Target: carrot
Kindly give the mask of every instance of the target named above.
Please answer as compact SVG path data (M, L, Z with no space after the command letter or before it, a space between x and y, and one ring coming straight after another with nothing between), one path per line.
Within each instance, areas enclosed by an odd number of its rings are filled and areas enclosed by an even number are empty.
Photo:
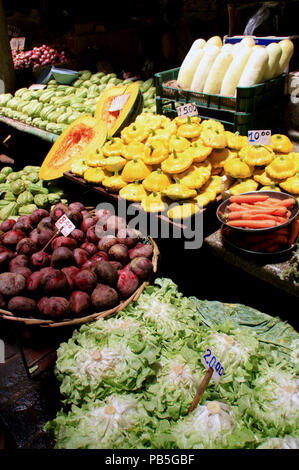
M236 227L238 227L257 228L268 228L277 225L277 222L270 220L241 220L240 219L236 220L230 221L228 225Z
M250 214L252 213L247 213L244 217L240 217L250 220L271 220L277 222L279 222L279 220L277 220L277 217L267 214L260 213L254 214L256 213Z
M289 198L284 200L279 200L279 201L278 205L286 207L292 207L295 203L294 199L293 198Z
M237 203L246 202L250 203L260 201L264 201L270 198L266 195L237 195L235 196L231 196L229 201Z
M288 241L291 246L294 242L295 243L297 237L299 233L299 218L292 223L291 230L290 232Z
M237 219L241 218L240 219L244 218L243 216L245 215L245 219L248 214L248 212L246 211L236 211L229 213L227 216L228 220L233 220Z

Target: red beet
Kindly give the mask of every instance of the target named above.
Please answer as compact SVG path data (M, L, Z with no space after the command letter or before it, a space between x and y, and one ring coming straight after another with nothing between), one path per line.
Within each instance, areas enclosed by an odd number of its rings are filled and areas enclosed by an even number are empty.
M80 226L83 220L82 212L68 209L65 213L66 215L71 221L74 225L79 226Z
M40 251L35 253L31 256L31 265L37 268L42 268L46 267L50 265L50 258L48 254L44 252Z
M39 271L35 271L37 272L33 272L27 279L27 289L28 291L36 293L37 292L40 290L41 286L42 273Z
M70 290L73 291L75 287L75 278L76 276L79 272L79 268L78 268L74 266L69 266L61 269L61 271L65 274Z
M50 215L54 222L56 222L61 216L67 212L68 208L68 206L62 203L57 203L52 209L50 213Z
M52 218L49 216L42 218L38 224L37 227L38 230L41 231L45 229L52 230L54 230L54 224Z
M146 244L139 242L135 247L129 250L129 253L130 259L133 259L137 257L144 257L149 258L152 256L153 252L153 248L151 244L152 243L146 243Z
M81 267L82 270L86 270L87 268L87 270L92 269L95 264L99 261L95 260L88 259Z
M44 218L49 216L49 212L44 209L36 209L31 213L30 218L31 223L33 226L37 226L40 221Z
M129 257L128 250L127 246L120 244L115 244L109 249L108 253L109 257L111 260L115 260L120 262L124 265L129 261Z
M97 243L99 242L99 238L96 233L96 227L95 225L93 226L88 228L87 232L86 233L87 240L92 243L98 244Z
M11 250L7 249L6 249L0 252L0 265L2 271L7 264L14 258L14 254Z
M17 266L10 269L10 272L21 274L26 279L27 279L31 276L32 272L28 267Z
M65 294L65 293L67 289L67 279L65 275L62 271L52 268L48 268L53 270L49 272L48 273L43 275L41 281L41 285L46 295L47 294Z
M123 269L123 265L120 262L112 260L113 261L109 261L110 264L118 271L122 269Z
M84 218L81 224L81 230L86 233L89 228L95 225L96 221L95 219L90 216L91 217L88 217Z
M108 256L106 252L102 251L97 252L95 255L92 256L91 260L94 261L99 262L103 260L107 261L108 260Z
M70 249L70 250L74 250L78 246L77 241L72 238L61 236L59 236L54 239L51 244L51 247L53 251L58 248L61 247L66 247Z
M16 223L16 221L12 219L8 219L4 221L3 221L0 226L0 230L4 232L6 232L12 229Z
M3 235L2 240L3 245L7 246L8 247L15 247L18 243L21 240L25 237L25 233L20 230L10 230Z
M119 230L117 235L117 239L120 244L124 244L125 245L129 248L133 248L137 243L140 238L140 234L137 230L127 227L127 228Z
M127 228L126 227L126 223L125 219L117 216L111 215L107 220L105 226L107 231L111 233L116 235L119 230Z
M80 213L82 213L83 219L88 218L92 217L91 216L90 212L88 210L84 210Z
M11 298L8 303L8 310L14 313L23 314L32 314L36 308L36 304L35 300L32 299L27 297L21 296L16 296L12 298Z
M93 269L93 270L97 276L98 282L110 285L113 285L117 279L118 275L117 274L117 270L107 261L103 260L95 265Z
M85 234L82 230L78 229L75 229L71 232L70 237L76 240L78 244L79 243L83 243L85 239Z
M118 294L115 289L111 287L104 284L98 284L97 286L92 293L91 298L92 303L94 307L98 310L103 310L111 308L118 304Z
M137 289L139 282L138 278L132 271L128 270L122 270L119 275L117 283L117 288L122 298L126 298L128 297Z
M28 267L28 257L23 254L22 254L15 256L9 263L9 270L11 270L11 268L22 267Z
M82 244L81 247L83 249L91 256L95 255L98 251L98 249L96 245L90 242L86 242Z
M85 206L80 202L74 202L70 204L69 203L68 209L72 211L81 212L85 210Z
M75 280L75 284L78 290L81 290L85 292L92 292L95 287L96 287L97 283L97 277L95 273L89 270L82 270L76 275Z
M54 235L54 231L47 229L43 229L39 232L38 237L38 245L40 248L44 247L53 236ZM31 233L32 235L32 232ZM34 238L33 239L34 241Z
M15 230L19 229L27 233L33 230L33 227L31 221L30 216L26 215L22 215L24 216L20 216L15 224L14 229Z
M117 238L114 235L108 234L102 238L98 243L98 248L99 250L108 252L109 249L114 245L118 243L118 242Z
M91 305L91 301L90 297L86 292L77 290L77 291L72 292L69 301L70 308L72 312L75 316L79 316L83 314L86 314L90 309Z
M74 248L73 254L75 261L78 266L81 266L88 261L90 255L89 254L85 249L81 248L76 248L75 250Z
M32 239L28 238L23 238L23 239L19 241L16 247L16 250L18 254L23 254L29 256L30 256L37 251L37 246L35 242Z
M75 264L75 259L73 253L69 248L62 246L60 247L55 249L52 254L52 265L56 268L60 268L73 265Z
M95 211L95 217L97 221L102 226L104 226L111 215L111 212L108 210L104 209L100 209Z
M50 317L54 319L59 319L68 316L70 312L69 301L63 297L54 297L56 296L48 298L46 297L41 298L38 304L38 308L41 314Z

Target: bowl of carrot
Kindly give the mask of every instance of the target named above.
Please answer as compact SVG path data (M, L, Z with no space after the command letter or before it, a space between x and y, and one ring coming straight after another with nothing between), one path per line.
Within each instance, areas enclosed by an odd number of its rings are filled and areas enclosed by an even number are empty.
M299 232L299 221L297 218L299 211L299 206L296 198L286 193L274 191L255 191L246 193L236 196L232 196L221 203L217 210L217 218L222 224L222 234L226 241L243 251L250 253L262 254L287 252L291 250L298 238Z

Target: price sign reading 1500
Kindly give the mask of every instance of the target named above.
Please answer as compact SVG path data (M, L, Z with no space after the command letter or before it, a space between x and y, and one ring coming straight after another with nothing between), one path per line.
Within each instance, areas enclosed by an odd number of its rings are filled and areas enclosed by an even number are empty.
M248 133L249 144L254 145L258 144L263 145L270 145L271 143L271 130L249 130Z
M205 368L207 369L212 368L213 372L212 377L217 384L218 384L220 379L223 374L224 370L224 368L220 362L209 348L207 348L203 356L201 361Z
M188 103L184 105L177 107L177 111L178 117L193 116L198 115L198 111L195 103Z

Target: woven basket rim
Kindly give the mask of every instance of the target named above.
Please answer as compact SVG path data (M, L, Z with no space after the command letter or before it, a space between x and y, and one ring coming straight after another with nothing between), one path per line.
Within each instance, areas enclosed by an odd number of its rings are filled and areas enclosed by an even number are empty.
M156 242L149 236L149 240L153 247L152 264L153 262L153 272L135 291L130 297L122 301L115 307L111 309L99 312L92 313L92 314L73 319L66 319L58 322L50 319L42 319L31 317L20 317L16 316L11 312L0 308L0 318L6 320L24 324L28 326L35 325L35 326L56 328L57 327L79 325L93 321L94 321L100 318L105 318L114 315L122 310L133 301L137 300L143 291L145 287L149 285L153 274L157 273L158 259L160 253Z

